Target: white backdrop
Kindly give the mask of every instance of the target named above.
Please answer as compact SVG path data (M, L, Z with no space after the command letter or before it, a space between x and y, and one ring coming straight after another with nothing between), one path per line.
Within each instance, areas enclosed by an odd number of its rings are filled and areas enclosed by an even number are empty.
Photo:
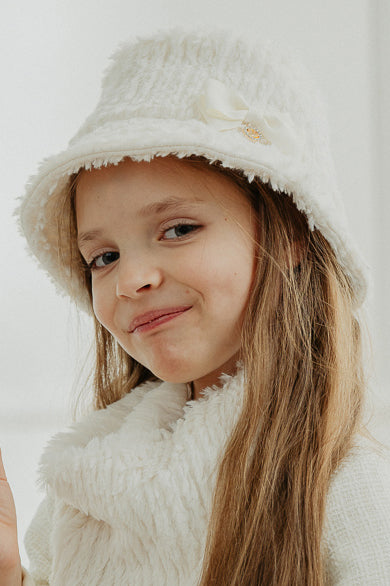
M0 237L1 304L0 439L6 469L16 500L22 561L27 564L22 538L41 497L35 486L37 462L46 439L70 420L70 407L74 394L74 383L88 346L88 324L82 318L79 329L78 319L69 302L59 297L45 275L37 269L34 261L26 252L12 214L28 176L36 171L37 163L44 157L63 149L98 99L101 75L116 44L134 33L148 32L172 24L199 25L203 23L234 27L248 34L272 38L292 49L311 71L328 102L334 154L351 226L375 278L375 288L370 304L376 373L372 382L372 396L383 438L389 425L389 390L386 383L386 365L390 359L389 342L390 335L388 299L388 230L389 206L384 187L387 151L383 128L390 130L389 117L383 108L389 59L388 35L381 10L386 10L385 1L355 0L239 0L201 0L191 3L180 0L113 0L109 3L98 0L23 0L3 6L0 36L0 62L3 80L0 96L1 114L2 207Z

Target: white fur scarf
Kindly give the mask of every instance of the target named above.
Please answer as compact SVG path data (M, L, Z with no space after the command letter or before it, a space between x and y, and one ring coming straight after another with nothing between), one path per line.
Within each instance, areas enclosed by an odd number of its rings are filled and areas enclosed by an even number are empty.
M146 383L106 409L94 412L69 430L54 437L45 450L40 465L39 482L48 492L24 539L31 564L31 575L22 582L26 586L197 586L201 571L205 542L219 460L242 407L243 393L243 369L235 377L223 376L221 389L207 388L201 400L187 402L186 384ZM388 586L390 573L390 458L380 453L361 437L332 480L327 503L326 525L323 542L326 563L327 585L349 586L357 584L367 586Z
M196 585L200 573L218 461L240 411L243 395L243 370L234 377L222 375L223 388L207 388L203 399L187 402L186 384L146 383L106 409L93 413L64 433L57 434L47 446L40 463L39 482L54 499L55 504L51 531L52 569L50 584L54 586L97 585Z

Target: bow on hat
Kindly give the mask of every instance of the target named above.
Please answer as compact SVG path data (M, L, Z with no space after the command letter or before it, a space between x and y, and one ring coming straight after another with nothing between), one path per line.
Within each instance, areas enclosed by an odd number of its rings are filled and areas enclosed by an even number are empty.
M250 107L236 90L215 79L211 78L205 81L203 92L198 99L198 106L205 120L219 131L227 131L238 129L253 142L265 145L273 145L286 154L296 154L298 149L297 135L290 118L287 114L273 114L261 116Z

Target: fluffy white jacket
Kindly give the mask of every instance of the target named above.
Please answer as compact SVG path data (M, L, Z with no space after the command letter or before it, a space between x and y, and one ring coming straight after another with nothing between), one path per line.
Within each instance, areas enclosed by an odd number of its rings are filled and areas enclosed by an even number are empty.
M223 376L223 388L208 388L203 399L187 402L186 385L158 382L146 383L106 409L92 413L66 431L53 437L44 452L40 463L39 480L47 493L25 536L25 546L31 562L29 572L23 568L23 586L177 586L195 586L199 578L218 460L242 405L243 374L241 370L235 377ZM365 440L361 440L333 478L328 498L326 528L323 539L326 550L328 584L342 586L385 586L390 584L390 458L382 455Z

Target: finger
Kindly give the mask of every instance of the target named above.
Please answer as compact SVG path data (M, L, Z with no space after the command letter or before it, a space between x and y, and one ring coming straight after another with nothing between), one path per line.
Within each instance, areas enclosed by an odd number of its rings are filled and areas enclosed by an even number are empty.
M1 447L0 450L0 480L8 481L7 480L7 479L3 463L2 458L1 451Z

